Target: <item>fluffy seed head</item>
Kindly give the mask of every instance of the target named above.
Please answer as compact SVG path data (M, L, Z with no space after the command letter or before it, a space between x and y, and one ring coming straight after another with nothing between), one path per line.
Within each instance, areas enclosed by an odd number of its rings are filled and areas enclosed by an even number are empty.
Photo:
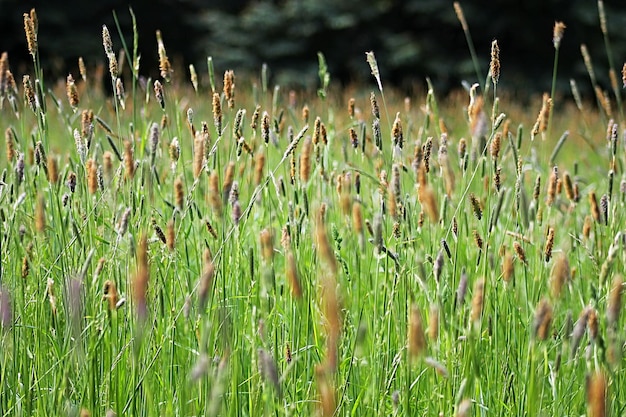
M560 253L555 259L553 267L551 271L550 278L550 287L551 293L554 298L558 298L562 292L564 286L568 284L571 279L571 270L567 256L563 253Z
M409 313L408 326L408 353L410 358L414 360L422 356L426 351L426 340L423 323L419 307L413 302Z
M550 328L552 320L553 312L552 307L548 301L548 300L544 298L539 303L536 310L534 319L533 324L533 334L536 339L541 340L546 340L549 336Z
M549 262L552 256L553 244L554 244L555 230L553 227L549 227L548 231L545 245L544 252L545 262Z
M165 103L163 86L159 80L155 80L154 83L154 89L155 97L157 101L162 109L163 110L165 110Z
M480 278L475 284L473 288L473 292L472 305L471 310L470 319L474 326L478 326L479 322L481 318L483 309L484 301L484 286L485 282L483 278Z
M562 22L560 21L556 21L554 25L553 32L553 42L554 48L558 50L561 42L566 25Z
M492 79L495 85L497 84L499 79L500 73L500 57L499 59L500 52L497 40L492 40L491 50L490 73Z
M37 38L37 25L31 16L34 16L36 21L36 14L34 13L34 9L32 9L31 14L25 13L23 14L24 22L24 27L28 48L29 52L34 59L37 52L38 43Z
M592 417L605 417L607 414L607 401L606 397L607 385L606 379L602 371L595 371L587 381L587 403L588 411L587 416Z
M609 326L615 328L618 322L621 308L622 301L622 296L624 283L621 276L616 276L613 281L609 295L608 300L607 313L607 322Z
M124 140L124 157L125 173L125 177L127 180L131 180L134 178L135 170L135 163L133 154L133 150L132 143L128 140Z
M66 92L69 103L73 110L75 111L79 103L78 91L72 74L68 74L66 82Z

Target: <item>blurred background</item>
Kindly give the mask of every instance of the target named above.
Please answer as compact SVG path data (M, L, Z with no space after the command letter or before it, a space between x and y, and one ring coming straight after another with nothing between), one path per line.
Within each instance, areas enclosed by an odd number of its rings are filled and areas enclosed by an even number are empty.
M317 86L317 51L325 55L333 81L348 85L372 81L365 57L365 51L375 51L384 83L404 89L423 88L425 77L430 78L440 94L460 88L462 79L472 83L477 81L466 40L451 1L437 0L162 0L140 1L101 0L92 2L81 0L0 0L0 51L8 51L12 69L18 76L31 69L24 36L22 14L35 6L39 19L39 49L47 77L63 77L72 72L77 75L77 57L82 56L89 67L105 61L101 37L101 24L108 24L116 48L122 47L113 17L115 11L127 43L132 46L132 30L129 5L137 17L142 75L158 77L157 52L155 30L161 29L168 55L177 72L188 79L188 65L193 63L199 74L206 74L206 57L212 55L218 75L231 68L240 76L246 72L258 74L263 63L268 63L272 82L284 86L313 88ZM551 33L556 19L568 25L561 45L558 86L560 93L569 93L569 79L574 78L583 92L591 93L591 86L580 52L581 42L588 46L601 87L609 90L607 54L599 22L598 5L595 0L529 0L512 2L503 0L460 0L480 62L481 76L487 75L491 41L497 38L501 52L501 88L517 96L550 90L554 52ZM626 11L622 0L606 0L605 5L615 69L620 72L626 57Z

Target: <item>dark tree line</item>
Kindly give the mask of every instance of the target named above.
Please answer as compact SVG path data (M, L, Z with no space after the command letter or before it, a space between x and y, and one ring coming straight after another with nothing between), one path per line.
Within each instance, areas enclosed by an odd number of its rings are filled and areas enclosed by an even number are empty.
M76 0L54 1L39 0L28 3L18 0L0 0L0 50L9 52L12 66L28 62L22 24L22 13L36 6L40 22L40 47L43 62L49 73L59 77L75 69L78 56L83 56L87 63L105 61L100 36L102 24L107 24L117 39L113 14L115 10L127 43L132 45L132 29L128 5L132 6L137 18L143 71L153 76L158 73L155 29L161 29L170 59L183 70L192 62L202 74L206 67L206 56L212 56L218 69L258 72L263 63L267 63L276 82L283 84L315 86L317 81L317 50L325 54L333 80L345 83L369 80L369 69L365 61L365 51L375 50L384 80L403 86L420 83L428 76L441 89L456 88L463 79L475 83L476 77L463 32L450 1L432 0L318 0L230 1L172 0L138 1L107 0L88 2ZM513 2L502 0L461 0L480 62L481 72L486 75L491 41L497 38L501 49L502 85L508 90L518 92L550 90L553 63L552 28L556 19L568 25L560 48L559 85L561 91L567 91L570 78L576 78L584 91L589 85L580 51L580 43L587 44L599 79L604 88L609 88L607 56L599 22L597 2L588 0L552 0ZM626 10L620 6L621 0L606 0L605 7L615 66L618 71L626 59Z

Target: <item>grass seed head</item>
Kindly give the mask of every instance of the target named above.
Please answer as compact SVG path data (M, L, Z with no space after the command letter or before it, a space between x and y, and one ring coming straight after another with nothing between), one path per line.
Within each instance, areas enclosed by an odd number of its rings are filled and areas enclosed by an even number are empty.
M119 300L119 296L115 282L111 280L106 280L104 284L103 291L103 300L107 301L109 310L116 310L118 301Z
M616 276L613 281L609 294L606 315L607 313L607 322L610 328L616 329L619 319L621 309L623 288L624 284L623 280L621 276Z
M229 109L233 109L235 103L234 99L235 95L235 76L233 70L228 70L224 72L223 87L224 96L227 102Z
M539 303L536 309L533 324L533 334L536 339L541 340L546 340L550 335L550 327L552 322L553 312L552 307L548 301L548 300L544 298Z
M551 271L550 278L550 287L551 293L554 298L558 298L562 292L564 286L569 284L571 280L571 270L567 256L563 252L555 258L554 264Z
M79 103L78 91L72 74L68 74L66 82L66 92L69 103L73 110L75 111Z
M497 40L493 40L491 46L491 52L490 71L490 75L494 83L497 84L499 80L500 72L500 52Z
M134 178L135 170L135 163L134 159L132 142L128 140L124 140L124 154L125 176L126 180L131 180Z
M98 189L97 172L97 165L94 159L91 158L86 161L85 169L86 167L87 180L88 190L90 194L95 194Z
M556 21L554 25L553 32L553 42L554 48L558 50L560 46L566 26L563 22L559 21Z
M35 9L32 9L30 14L26 13L23 14L24 23L24 27L28 48L29 52L34 59L37 53L38 44L37 35L37 26ZM35 17L35 19L32 18Z
M218 93L214 93L212 99L212 114L213 112L214 123L218 136L221 136L222 132L222 112L220 95Z
M162 110L165 110L165 102L164 91L162 83L158 80L154 80L154 89L155 97L160 106Z
M471 310L470 319L474 326L478 327L482 315L484 304L484 288L485 282L483 278L477 280L473 288L473 294Z
M133 300L138 319L143 323L147 317L147 296L149 276L149 267L147 249L147 238L145 235L141 235L136 250L136 272L132 281L132 288Z
M413 303L409 312L408 325L408 352L410 360L415 360L425 354L426 352L427 345L422 318L418 305Z
M588 411L587 415L590 417L605 417L607 414L607 397L606 399L607 385L606 378L602 372L602 371L597 370L587 379L587 403Z
M182 212L184 207L184 197L183 182L181 177L177 177L174 182L174 198L175 204L178 210Z
M164 81L169 82L171 78L171 75L173 72L169 59L168 59L160 30L156 30L156 35L158 50L159 62L159 66L160 74Z
M291 292L292 296L297 299L302 298L302 289L299 277L297 265L293 252L288 249L287 254L285 269L286 267L286 276Z
M544 250L544 254L545 262L549 262L552 257L552 253L554 242L555 234L555 230L553 227L549 227L548 231Z
M601 211L600 211L597 200L596 196L595 191L590 191L589 196L589 200L591 213L595 222L599 224L602 223Z

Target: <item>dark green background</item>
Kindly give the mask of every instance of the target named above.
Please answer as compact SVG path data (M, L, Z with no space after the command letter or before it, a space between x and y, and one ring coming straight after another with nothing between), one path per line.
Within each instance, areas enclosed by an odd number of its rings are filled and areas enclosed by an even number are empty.
M217 73L233 67L239 75L246 71L258 72L263 62L269 63L273 81L285 85L314 87L317 82L317 50L325 54L333 80L344 83L370 81L365 51L374 50L385 82L407 88L414 85L423 86L425 77L429 76L441 92L461 86L460 80L476 81L465 38L450 1L430 0L387 1L339 0L227 1L167 0L125 2L116 0L86 1L46 1L0 0L0 50L9 52L13 71L18 75L29 70L22 24L22 13L36 6L40 22L40 49L46 73L61 77L69 71L76 72L76 57L83 56L89 65L105 59L101 41L101 24L108 24L117 49L121 47L111 12L117 12L128 42L133 42L128 5L132 6L138 19L143 75L158 76L155 30L161 29L169 56L175 66L185 73L189 63L194 63L200 74L206 73L206 56L213 56ZM501 51L501 85L513 94L550 90L553 57L552 28L555 20L561 20L568 24L562 44L559 72L559 91L569 92L569 78L575 78L582 90L588 91L590 86L580 53L580 43L586 43L590 49L596 72L603 88L609 89L607 57L600 29L596 0L543 1L461 0L481 63L481 71L486 75L492 39L498 39ZM616 69L620 71L626 56L626 8L621 0L605 1Z

